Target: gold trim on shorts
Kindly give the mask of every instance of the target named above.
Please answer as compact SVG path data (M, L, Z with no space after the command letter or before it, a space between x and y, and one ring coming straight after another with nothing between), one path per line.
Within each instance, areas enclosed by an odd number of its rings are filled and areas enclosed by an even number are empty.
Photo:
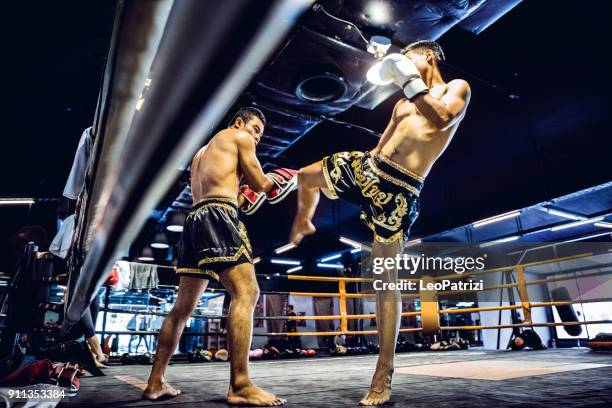
M389 244L398 241L402 242L403 238L403 230L401 229L392 235L391 237L387 238L382 237L376 233L374 223L370 222L365 223L371 230L375 241L380 242L385 244Z
M220 201L229 203L233 204L237 206L237 199L234 199L226 197L208 197L201 200L197 203L193 204L193 207L197 206L203 203L210 201Z
M325 181L327 185L327 188L332 196L335 198L339 197L338 196L336 192L327 168L327 162L330 156L327 156L322 159L322 168Z
M397 163L392 161L391 159L386 156L382 154L378 154L377 156L384 162L399 171L421 182L422 182L426 181L424 177L417 174L410 170L405 168Z
M217 281L221 280L220 279L218 274L211 270L207 270L192 268L178 268L176 271L177 274L193 274L206 275L210 276L216 280Z
M374 160L370 159L371 168L376 175L398 186L405 188L417 197L419 196L420 192L419 190L410 184L404 181L387 174L378 168Z
M202 259L198 261L198 266L205 264L219 262L233 262L239 260L240 256L245 255L245 256L249 262L252 262L252 258L249 254L245 244L243 244L235 254L231 256L215 257L211 257Z

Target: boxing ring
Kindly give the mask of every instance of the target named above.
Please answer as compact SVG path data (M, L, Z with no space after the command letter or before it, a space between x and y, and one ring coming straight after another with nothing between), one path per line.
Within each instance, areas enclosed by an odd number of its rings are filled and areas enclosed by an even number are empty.
M542 279L526 280L524 271L528 268L591 258L593 253L580 254L482 270L460 274L449 274L426 277L431 281L453 280L504 272L514 273L518 282L512 283L484 286L481 291L490 291L504 289L517 289L519 296L520 304L449 309L441 308L437 298L462 294L473 294L478 290L455 290L435 291L429 290L401 295L402 299L411 299L420 302L421 311L402 312L400 317L417 317L421 322L420 327L401 327L399 333L420 332L425 335L439 335L444 331L486 330L542 327L575 326L601 324L612 324L612 320L595 320L551 322L532 322L531 313L533 308L564 306L582 303L611 301L610 298L559 300L555 301L530 301L527 290L528 286L576 280L599 276L610 275L612 271L603 271L576 273L560 272ZM372 299L376 297L375 293L347 292L347 285L351 283L372 283L375 279L371 278L289 275L275 277L292 281L334 283L338 285L338 292L276 291L260 291L261 295L275 296L314 297L334 298L338 300L339 314L327 315L275 316L254 316L255 320L309 321L330 320L341 322L338 331L311 331L254 333L253 336L282 337L357 335L377 335L377 330L349 330L349 320L376 319L376 313L358 314L348 314L347 299ZM445 326L440 325L440 317L444 315L466 313L497 312L507 310L521 310L525 319L522 323L490 325ZM156 331L106 331L101 334L129 334L158 335ZM214 316L203 314L191 314L193 318L224 319L228 315ZM189 335L205 336L224 335L217 332L190 332ZM127 311L115 308L102 308L105 312L119 313ZM151 312L137 312L141 314L164 316L167 313ZM415 277L398 281L419 281ZM224 292L224 289L212 289L213 293ZM268 275L257 275L262 278Z

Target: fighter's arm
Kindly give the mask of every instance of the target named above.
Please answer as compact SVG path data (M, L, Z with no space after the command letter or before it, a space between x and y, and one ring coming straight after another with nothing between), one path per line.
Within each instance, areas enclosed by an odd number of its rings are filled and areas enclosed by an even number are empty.
M455 124L462 119L470 99L471 93L470 88L467 82L463 80L454 80L449 82L446 94L439 100L426 93L416 96L412 101L416 106L420 113L437 126L440 130L444 130Z
M270 178L266 177L256 156L255 142L251 136L246 132L238 130L237 129L235 138L238 149L238 154L239 164L245 179L250 188L257 192L267 192L275 185Z
M400 99L395 105L391 117L387 126L383 132L376 147L371 151L372 156L376 155L380 152L383 147L389 140L393 134L395 130L397 124L395 120L396 113L397 107L403 102Z

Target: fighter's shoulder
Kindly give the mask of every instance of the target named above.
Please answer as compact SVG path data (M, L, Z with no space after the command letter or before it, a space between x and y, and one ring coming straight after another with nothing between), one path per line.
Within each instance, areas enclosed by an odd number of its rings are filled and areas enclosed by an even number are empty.
M220 139L226 143L231 143L240 146L245 146L245 144L253 143L253 141L249 134L245 131L240 129L231 128L227 128L220 131L214 137Z
M462 79L453 79L447 83L447 92L451 91L449 92L464 94L469 94L471 91L469 83L466 80Z

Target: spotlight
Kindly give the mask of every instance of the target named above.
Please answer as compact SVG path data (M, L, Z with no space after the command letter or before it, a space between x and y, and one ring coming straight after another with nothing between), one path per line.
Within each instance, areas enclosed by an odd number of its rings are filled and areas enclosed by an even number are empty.
M390 14L387 6L381 1L370 1L366 7L365 11L370 20L375 24L387 24L390 20Z
M389 38L382 36L372 36L369 41L367 49L369 53L373 54L376 59L380 59L384 57L391 45L391 41Z

